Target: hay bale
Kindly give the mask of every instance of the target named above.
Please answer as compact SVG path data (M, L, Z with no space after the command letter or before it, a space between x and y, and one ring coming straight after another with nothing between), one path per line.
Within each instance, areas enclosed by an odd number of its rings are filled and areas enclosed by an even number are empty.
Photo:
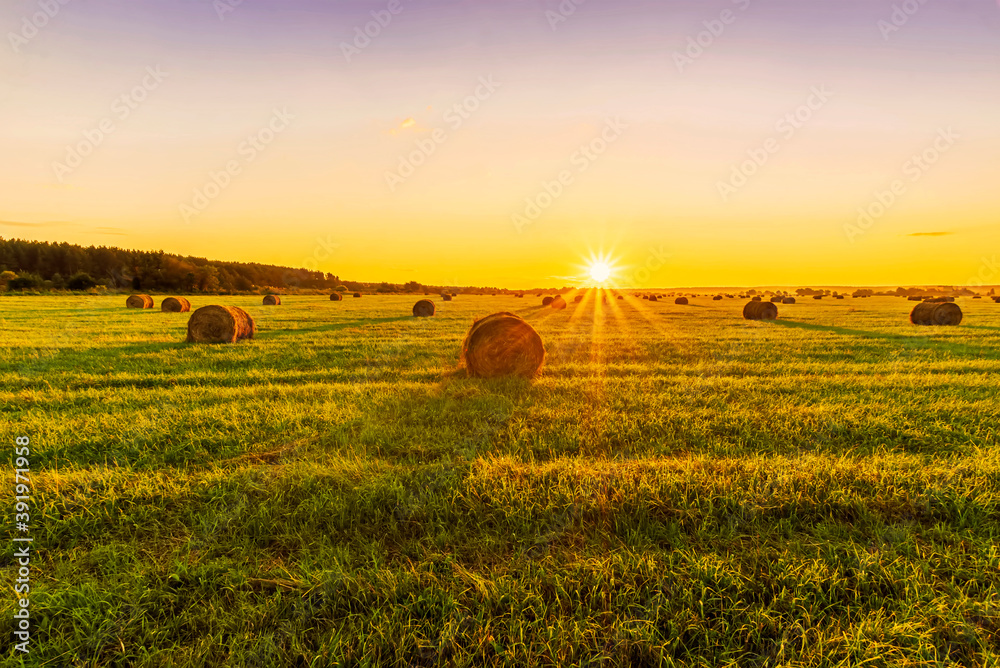
M556 296L553 300L550 305L552 309L561 310L567 308L567 303L562 296Z
M822 300L823 296L824 295L814 295L813 298L815 300Z
M963 315L960 307L956 304L948 302L939 303L929 302L922 302L913 309L910 316L911 323L918 325L939 326L957 326L961 322Z
M550 306L554 299L552 296L547 296L543 298L542 303L543 306Z
M743 315L745 319L752 320L760 320L765 319L772 320L777 318L778 314L777 306L773 302L751 301L746 304L743 310Z
M834 295L835 299L841 300L845 299L845 296L843 295Z
M624 296L622 295L618 295L617 298L619 300L624 300Z
M761 302L762 300L763 299L759 296L756 296L752 297L751 301L756 302Z
M677 297L674 302L675 304L680 305L687 305L689 302L687 298L685 297Z
M353 295L354 298L361 298L362 296L363 295L359 292L355 292Z
M450 294L443 294L442 297L443 301L449 302L453 300L453 296Z
M786 304L794 304L796 303L796 299L792 297L787 297L783 298L781 303Z
M335 292L330 295L330 300L333 301L342 301L343 299L343 295L337 292Z
M981 295L980 295L977 294L972 297L974 299L981 299Z
M544 361L545 352L541 337L524 319L512 313L499 312L474 321L462 345L461 360L471 377L484 377L519 376L531 379L538 374Z
M189 319L188 325L187 342L192 343L233 343L239 340L253 338L256 332L256 326L252 317L240 308L216 305L202 307L194 311Z
M574 303L581 303L584 298L584 296L582 295L578 295L574 297Z
M713 296L713 301L718 301L723 300L723 296L721 295L715 295L717 296Z
M148 309L154 307L154 301L149 295L141 294L136 294L127 298L126 303L126 307L131 308Z
M434 315L436 311L436 307L433 301L426 299L421 299L413 307L412 312L414 317L429 317Z
M779 296L773 296L775 297L771 297L769 301L773 303L781 303L783 298Z
M281 300L280 296L274 295L266 295L263 299L263 305L267 306L268 305L281 305Z
M185 298L181 297L168 297L161 302L161 312L168 312L178 313L182 312L189 312L191 309L190 301Z
M657 302L658 301L658 297L655 295L650 295L649 297L649 301L653 302Z

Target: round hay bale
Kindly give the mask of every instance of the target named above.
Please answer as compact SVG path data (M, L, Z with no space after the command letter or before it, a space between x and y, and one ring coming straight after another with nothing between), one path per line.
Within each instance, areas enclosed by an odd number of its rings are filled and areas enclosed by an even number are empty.
M823 296L824 295L814 295L813 298L815 300L822 300Z
M617 298L619 300L624 300L624 296L622 295L618 295Z
M955 326L959 325L963 317L961 309L957 304L946 302L942 303L922 302L913 309L910 316L911 323L918 325L939 326Z
M721 295L717 295L713 297L713 301L716 301L723 300L723 296Z
M777 318L778 314L777 306L772 302L752 301L747 303L743 310L743 315L745 319L752 320L760 320L765 319L772 320Z
M845 296L843 295L837 295L836 294L835 299L841 300L845 299Z
M778 296L773 296L775 297L771 297L769 301L773 303L781 303L782 301L782 297Z
M538 374L544 361L545 351L541 338L531 325L517 315L507 312L499 312L474 321L462 345L461 359L471 377L484 377L519 376L531 379Z
M341 301L343 300L343 296L340 292L335 292L330 295L330 300L333 301Z
M689 303L688 298L684 297L677 297L674 302L675 304L680 305L686 305Z
M361 298L362 296L363 295L359 292L355 292L353 295L354 298Z
M281 300L280 296L274 295L266 295L263 299L263 305L267 306L268 305L281 305Z
M443 301L447 301L449 302L453 300L453 296L449 294L443 294L442 297Z
M547 296L543 298L542 303L543 306L550 306L554 299L552 296Z
M582 295L578 295L574 297L574 303L581 303L584 298L584 296Z
M141 294L136 294L127 298L126 303L126 307L131 308L147 309L153 307L154 303L153 299L149 295Z
M414 317L429 317L434 315L436 311L436 307L433 301L426 299L421 299L413 307L412 312Z
M781 303L786 304L794 304L796 303L796 299L792 297L787 297L783 298Z
M187 342L192 343L233 343L242 339L252 339L256 332L256 326L252 317L240 308L217 305L211 305L202 307L194 311L189 319L188 325Z
M658 297L655 295L650 295L649 297L649 301L653 302L657 302L658 301Z
M567 303L562 296L556 296L553 300L550 305L552 309L561 310L567 308Z
M759 296L756 296L752 297L751 301L756 302L761 302L762 300L763 299Z
M168 297L161 302L161 312L172 312L176 313L183 312L189 312L191 309L190 301L185 298L181 297Z
M979 294L972 296L973 299L981 299L981 295L977 295Z

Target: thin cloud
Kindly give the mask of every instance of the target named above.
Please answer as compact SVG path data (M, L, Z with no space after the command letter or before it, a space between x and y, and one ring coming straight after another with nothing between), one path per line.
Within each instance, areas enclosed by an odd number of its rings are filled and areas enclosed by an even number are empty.
M50 221L38 223L33 223L14 221L6 221L0 220L0 225L12 227L35 228L62 227L75 225L73 223L62 221Z
M912 237L937 237L951 235L955 233L951 231L938 231L936 232L923 232L911 233L906 236Z

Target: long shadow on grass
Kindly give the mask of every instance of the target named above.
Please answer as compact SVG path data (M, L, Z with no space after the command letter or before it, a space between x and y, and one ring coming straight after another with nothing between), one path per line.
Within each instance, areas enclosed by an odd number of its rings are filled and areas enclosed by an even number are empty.
M359 327L411 320L415 318L412 316L399 316L383 318L376 318L328 324L314 327L287 329L282 329L260 332L258 332L255 338L264 339L321 332L337 331L352 328Z
M977 346L966 344L932 340L924 336L905 336L885 333L851 329L842 327L809 323L805 323L779 319L768 322L776 326L814 331L824 331L846 336L855 336L863 338L878 339L899 343L903 347L916 347L949 352L958 355L973 355L996 358L996 352Z

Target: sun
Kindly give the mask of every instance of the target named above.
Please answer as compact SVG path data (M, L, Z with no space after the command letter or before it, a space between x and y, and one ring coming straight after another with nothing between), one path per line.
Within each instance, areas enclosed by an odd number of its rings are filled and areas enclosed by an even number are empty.
M611 276L612 270L611 266L606 261L600 260L593 260L589 266L588 270L591 277L598 283L604 283Z

